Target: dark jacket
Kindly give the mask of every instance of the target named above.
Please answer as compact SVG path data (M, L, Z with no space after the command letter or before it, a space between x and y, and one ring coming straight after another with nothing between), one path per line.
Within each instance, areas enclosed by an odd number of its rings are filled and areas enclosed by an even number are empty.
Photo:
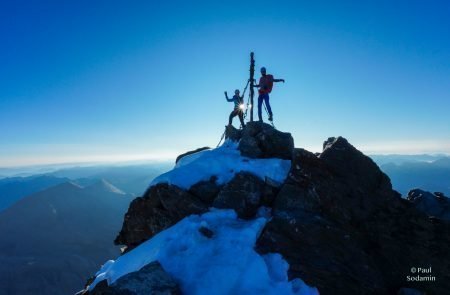
M234 108L237 109L239 108L240 104L244 103L243 102L243 97L237 96L239 95L235 95L231 98L228 98L228 96L226 96L226 100L229 102L234 102Z

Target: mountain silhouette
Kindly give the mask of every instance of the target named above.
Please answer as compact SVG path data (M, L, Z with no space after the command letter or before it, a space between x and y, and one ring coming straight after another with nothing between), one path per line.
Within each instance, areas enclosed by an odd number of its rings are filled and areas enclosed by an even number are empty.
M84 281L85 277L91 275L97 265L108 258L117 256L120 252L118 247L113 245L112 240L120 227L121 221L131 199L130 195L124 193L106 181L102 180L86 188L72 182L65 182L26 197L0 213L0 286L0 294L73 294Z
M22 198L33 193L40 191L58 184L66 182L69 180L68 178L51 176L49 175L36 175L38 176L22 177L12 177L8 178L0 179L0 211L10 206Z

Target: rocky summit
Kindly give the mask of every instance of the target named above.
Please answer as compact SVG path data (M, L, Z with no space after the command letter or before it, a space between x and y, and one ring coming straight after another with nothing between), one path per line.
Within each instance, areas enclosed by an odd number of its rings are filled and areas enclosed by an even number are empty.
M291 159L294 146L294 141L290 133L285 133L277 130L271 126L271 125L259 122L248 122L243 130L239 130L230 125L226 127L225 138L239 142L239 146L238 147L242 155L251 158L272 158Z
M393 190L390 180L371 159L359 151L343 137L333 137L325 140L322 153L316 154L300 148L295 148L291 134L276 130L268 124L254 122L248 124L242 131L228 126L225 136L228 141L235 141L242 156L252 159L279 158L291 160L291 170L283 183L273 182L270 178L262 179L246 171L237 172L229 182L222 184L215 176L192 185L188 190L166 183L153 184L143 196L133 200L125 216L122 228L114 243L126 246L129 252L145 241L190 215L207 212L212 207L234 209L240 218L250 220L258 215L261 207L270 208L272 215L256 241L256 249L260 254L280 253L289 264L288 279L300 278L310 286L315 286L321 294L447 294L450 289L450 222L438 216L430 216L430 210L416 204L422 201L412 195L410 200L402 199L399 193ZM145 294L140 291L145 283L158 290L159 294L179 294L179 289L159 265L153 265L141 271L154 274L146 276L138 273L130 274L115 285L108 286L104 281L85 294ZM418 275L413 269L432 269L427 275L435 277L433 281L418 281ZM214 233L204 228L202 234L214 240ZM160 284L153 281L156 275L165 278ZM431 201L439 204L444 203L435 195ZM120 293L119 286L123 287L125 281L127 293Z

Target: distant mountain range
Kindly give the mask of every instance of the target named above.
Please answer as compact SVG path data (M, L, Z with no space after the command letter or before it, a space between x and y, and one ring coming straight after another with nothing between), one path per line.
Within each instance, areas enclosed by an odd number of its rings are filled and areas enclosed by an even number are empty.
M380 166L384 164L392 163L395 164L400 164L412 162L430 162L435 161L442 158L449 158L447 155L443 154L422 154L408 155L394 154L382 155L378 155L374 154L376 155L370 155L370 159L371 158Z
M117 166L99 166L79 167L65 168L48 173L22 177L9 177L0 179L0 212L22 198L55 185L69 181L79 184L81 186L87 186L102 179L104 179L111 183L116 187L125 192L134 195L139 195L143 193L154 177L169 169L174 164L167 162L163 163L139 165ZM27 174L25 171L20 173Z
M15 177L0 179L0 212L22 198L28 195L45 189L55 185L69 181L69 178L63 178L46 175L37 175L39 176L21 177Z
M441 155L417 155L413 156L393 155L386 156L370 156L390 178L394 188L404 196L413 188L419 188L423 190L434 192L438 191L450 196L450 157Z
M82 182L91 179L105 179L112 184L125 192L137 195L141 195L145 190L153 179L160 174L172 168L173 164L172 162L160 162L162 163L120 166L102 166L80 167L65 168L47 174L55 177L66 178Z
M3 169L7 176L17 172L25 176L7 177L0 180L0 294L72 294L80 289L86 278L94 273L98 265L104 262L106 258L118 256L119 248L113 245L113 241L120 229L124 215L131 201L135 196L143 193L154 177L168 170L174 163L164 163L121 166L98 166L65 168L42 174L29 176L28 171Z
M119 254L119 250L112 242L115 236L120 229L123 217L133 196L123 192L105 180L101 180L84 188L72 182L66 182L44 190L22 199L4 211L0 215L0 294L73 294L85 282L85 278L93 274L97 266L110 257L115 257Z

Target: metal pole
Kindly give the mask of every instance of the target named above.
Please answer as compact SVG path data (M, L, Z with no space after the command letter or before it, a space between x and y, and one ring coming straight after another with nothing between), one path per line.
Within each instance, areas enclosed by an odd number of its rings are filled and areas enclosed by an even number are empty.
M251 103L250 110L251 108L250 117L250 121L253 122L253 116L254 98L254 69L255 63L254 58L254 54L252 51L250 54L251 61L250 59L250 93Z

